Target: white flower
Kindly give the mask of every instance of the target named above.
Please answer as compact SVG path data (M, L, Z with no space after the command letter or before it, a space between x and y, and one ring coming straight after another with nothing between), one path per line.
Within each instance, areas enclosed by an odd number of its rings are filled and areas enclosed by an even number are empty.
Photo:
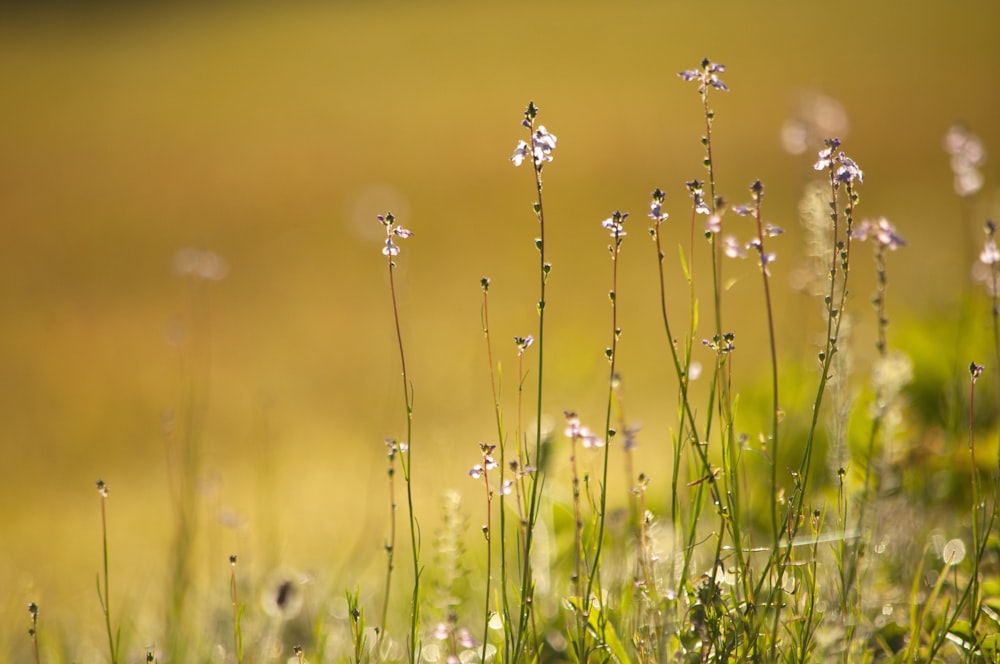
M733 258L746 258L746 251L733 236L726 236L723 241L723 250L726 256Z
M1000 262L1000 252L994 239L991 236L985 243L983 251L980 253L979 260L986 265L992 265Z
M516 167L520 166L523 162L531 153L527 144L527 143L522 140L518 142L513 155L510 159Z

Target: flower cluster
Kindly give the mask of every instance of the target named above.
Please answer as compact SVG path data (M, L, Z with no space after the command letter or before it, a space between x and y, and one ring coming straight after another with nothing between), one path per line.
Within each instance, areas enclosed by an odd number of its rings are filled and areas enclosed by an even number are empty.
M959 197L966 197L975 194L982 188L984 181L983 175L979 169L986 161L986 152L979 138L960 125L953 125L947 132L944 139L944 149L950 157L950 163L954 178L954 189Z
M698 92L704 94L710 86L711 87L721 91L728 91L728 87L719 79L718 74L725 71L725 66L720 64L714 63L706 58L703 60L699 69L688 70L677 73L684 81L698 81L699 85Z
M866 219L852 229L852 237L859 241L865 241L869 236L873 237L879 248L884 249L888 249L893 251L898 248L906 245L905 241L897 234L894 226L883 216L874 221Z
M404 239L413 236L411 231L395 223L395 219L391 212L384 215L378 215L377 218L381 224L385 227L387 236L384 248L382 250L383 255L394 257L400 253L400 247L392 241L394 237Z
M987 238L985 242L983 251L980 254L979 261L985 265L992 265L1000 263L1000 251L997 246L995 239L995 233L996 229L995 224L991 221L986 221Z
M835 153L840 144L840 140L836 138L825 140L826 147L819 152L818 159L814 166L815 170L820 171L830 169L836 182L852 184L855 180L863 184L863 172L853 160L846 156L843 151Z
M652 200L650 204L650 211L647 215L658 225L668 220L669 214L663 211L662 207L665 200L665 194L658 187L652 194Z
M522 140L518 143L510 160L516 166L520 166L527 157L532 157L536 169L541 167L544 162L551 162L553 158L551 153L556 147L557 137L547 131L544 126L540 126L531 134L531 145Z
M610 235L613 239L617 240L627 235L623 225L628 216L628 213L622 213L616 210L611 217L601 222L602 227L610 231Z
M479 443L483 460L483 464L476 464L469 472L469 476L474 479L478 479L484 476L487 471L497 468L498 466L492 455L496 445L491 445L484 443Z
M703 214L707 215L711 214L711 210L705 202L704 197L704 181L693 180L686 183L690 195L693 200L694 210L695 214Z
M604 443L603 439L595 435L585 426L581 425L579 417L575 412L565 410L564 414L567 421L567 425L564 432L567 437L574 441L579 440L584 448L599 447L603 447Z
M515 336L514 341L517 347L518 351L518 357L522 356L525 351L533 344L534 340L533 335L529 335L525 337Z

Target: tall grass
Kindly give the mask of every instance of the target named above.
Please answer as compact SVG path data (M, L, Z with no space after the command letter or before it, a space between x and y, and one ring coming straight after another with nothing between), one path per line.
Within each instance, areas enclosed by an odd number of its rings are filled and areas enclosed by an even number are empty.
M981 303L990 335L995 373L974 362L968 365L966 456L969 491L958 515L933 511L940 533L893 534L911 557L884 555L891 511L906 488L897 459L907 420L906 385L912 378L911 361L890 342L889 258L906 244L888 219L857 217L864 172L833 136L815 148L820 211L810 230L819 240L817 347L815 358L799 358L783 347L775 310L784 261L795 252L765 216L764 184L753 178L747 204L727 204L714 155L714 94L728 91L723 66L706 59L679 77L696 85L704 120L704 178L686 182L688 224L673 259L666 190L655 188L649 206L658 296L645 304L621 292L620 269L625 239L636 222L620 210L590 228L610 235L609 343L603 350L608 372L601 430L585 427L586 413L566 410L563 443L545 430L545 348L562 341L545 335L550 275L542 176L554 160L557 140L540 122L540 108L530 101L520 122L526 133L510 158L515 166L528 166L538 262L537 331L498 353L490 324L490 279L481 279L481 312L495 441L481 443L469 475L481 485L483 527L476 547L464 546L461 500L450 498L436 563L449 569L426 570L414 493L420 487L453 483L427 464L427 475L413 473L414 402L396 282L400 240L413 236L390 212L380 216L403 398L404 436L387 438L389 507L381 594L366 591L363 578L343 595L313 600L312 631L297 623L299 582L282 579L272 602L278 609L268 622L241 593L235 555L231 557L227 614L198 640L181 628L166 629L165 652L207 662L209 642L219 661L370 662L623 662L996 661L1000 654L1000 569L995 528L1000 497L1000 443L995 465L983 461L982 399L976 389L990 378L1000 400L1000 258L991 221L978 260L990 294ZM657 307L665 341L660 350L673 374L664 380L676 419L670 432L645 431L643 444L655 448L662 472L635 471L638 430L625 416L622 376L630 370L618 353L625 307ZM169 614L181 622L190 592L190 551L194 530L195 419L192 413L179 457L175 564ZM875 316L871 386L849 412L844 394L852 380L851 320ZM762 308L751 322L730 314L728 284L740 258L750 258L759 274ZM110 662L123 661L121 628L112 629L106 485L100 482L103 564L97 585ZM412 584L405 603L395 587L397 462L405 485ZM874 267L873 308L857 306L853 272ZM735 359L758 353L767 369L759 380L740 375ZM668 272L678 271L687 286L683 308L672 310ZM628 493L620 500L609 492L610 471L618 464L623 468ZM441 619L430 625L426 572L440 595ZM30 633L35 661L43 661L37 635L38 609L32 602ZM821 450L840 444L838 466L823 473ZM763 349L743 348L750 324L766 335ZM515 380L504 383L503 358L516 361ZM706 288L712 302L704 324L698 294ZM862 246L872 246L872 264L857 261ZM504 415L510 400L516 405L512 426ZM625 505L628 517L616 519L617 502ZM702 357L712 357L701 382ZM892 619L894 602L908 605ZM525 424L525 401L535 420ZM378 623L366 625L366 606ZM405 622L405 640L393 634ZM760 425L757 437L742 431Z

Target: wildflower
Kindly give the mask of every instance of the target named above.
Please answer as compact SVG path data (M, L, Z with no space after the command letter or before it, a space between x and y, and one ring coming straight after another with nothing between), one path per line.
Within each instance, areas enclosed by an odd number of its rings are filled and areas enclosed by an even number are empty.
M705 202L704 197L703 181L695 180L686 183L689 193L694 203L694 210L696 214L703 214L708 215L712 212Z
M991 265L1000 262L1000 250L998 250L995 240L993 238L989 238L986 242L983 250L980 254L979 259L984 265Z
M580 424L580 420L578 416L575 412L567 411L564 413L567 420L567 426L564 432L567 438L574 440L579 440L584 448L599 447L603 447L604 440L593 434L587 427Z
M492 456L495 446L484 443L479 443L480 448L482 455L483 463L474 465L468 475L474 479L478 479L484 476L487 471L497 468L498 464Z
M665 199L665 194L658 188L652 193L652 200L650 204L650 211L647 215L658 224L666 221L669 216L670 215L662 211L662 206Z
M611 237L617 239L625 236L628 234L624 231L623 224L628 217L628 213L620 213L619 211L615 211L611 217L600 223L602 227L610 231Z
M906 244L904 240L897 234L893 225L885 217L881 217L874 222L866 219L852 229L852 237L859 241L865 241L869 235L874 236L875 240L879 247L894 250Z
M721 91L728 91L728 87L719 79L718 74L725 71L725 66L720 64L714 63L705 57L701 64L701 68L683 71L677 73L684 81L698 81L699 85L698 92L703 94L707 91L708 87L712 87Z
M970 374L974 383L980 376L984 370L984 366L976 363L972 362L969 367Z
M377 215L377 219L385 227L387 236L385 246L382 250L383 255L394 257L400 253L400 249L398 245L394 243L393 238L404 239L413 236L413 232L395 223L395 218L391 212L384 215Z
M849 184L855 180L863 184L863 172L852 159L848 158L842 151L838 156L839 165L835 172L835 176L838 181L847 184Z
M706 233L715 234L721 233L722 225L721 215L717 214L711 214L706 222Z
M534 340L533 335L529 335L525 337L514 336L514 340L516 345L518 349L518 356L521 356L526 350L529 347L533 344Z
M723 243L723 250L726 256L732 258L746 258L746 252L734 236L725 236Z
M531 136L531 145L522 140L518 142L513 155L510 159L516 167L521 165L526 158L532 157L535 167L540 168L544 162L550 162L554 159L551 154L556 147L557 137L547 131L544 126L539 126Z
M109 488L107 484L102 480L98 480L96 484L98 491L102 498L107 498L109 494Z
M818 153L818 160L814 165L815 170L820 171L828 169L834 161L833 152L840 146L840 140L836 138L826 139L824 143L826 147Z
M767 237L775 237L780 235L784 232L782 228L773 225L768 223L765 226L764 230Z
M637 434L641 429L641 425L635 425L633 426L626 426L624 429L624 440L623 447L627 452L638 447Z
M979 169L986 161L986 153L980 139L960 125L954 125L947 130L944 141L944 148L950 157L950 163L954 178L954 187L957 194L961 197L971 196L976 193L982 188L984 181L983 175Z
M849 128L849 120L843 105L835 99L812 91L801 92L795 103L791 117L785 121L782 127L780 137L782 145L786 152L797 155L802 154L821 142L820 137L846 134Z

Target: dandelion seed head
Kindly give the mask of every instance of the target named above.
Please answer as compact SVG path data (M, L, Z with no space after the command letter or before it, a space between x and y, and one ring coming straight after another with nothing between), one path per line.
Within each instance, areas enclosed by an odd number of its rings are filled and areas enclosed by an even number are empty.
M953 566L959 564L964 558L966 554L966 548L964 542L959 539L950 539L945 545L942 551L942 559L946 565Z

